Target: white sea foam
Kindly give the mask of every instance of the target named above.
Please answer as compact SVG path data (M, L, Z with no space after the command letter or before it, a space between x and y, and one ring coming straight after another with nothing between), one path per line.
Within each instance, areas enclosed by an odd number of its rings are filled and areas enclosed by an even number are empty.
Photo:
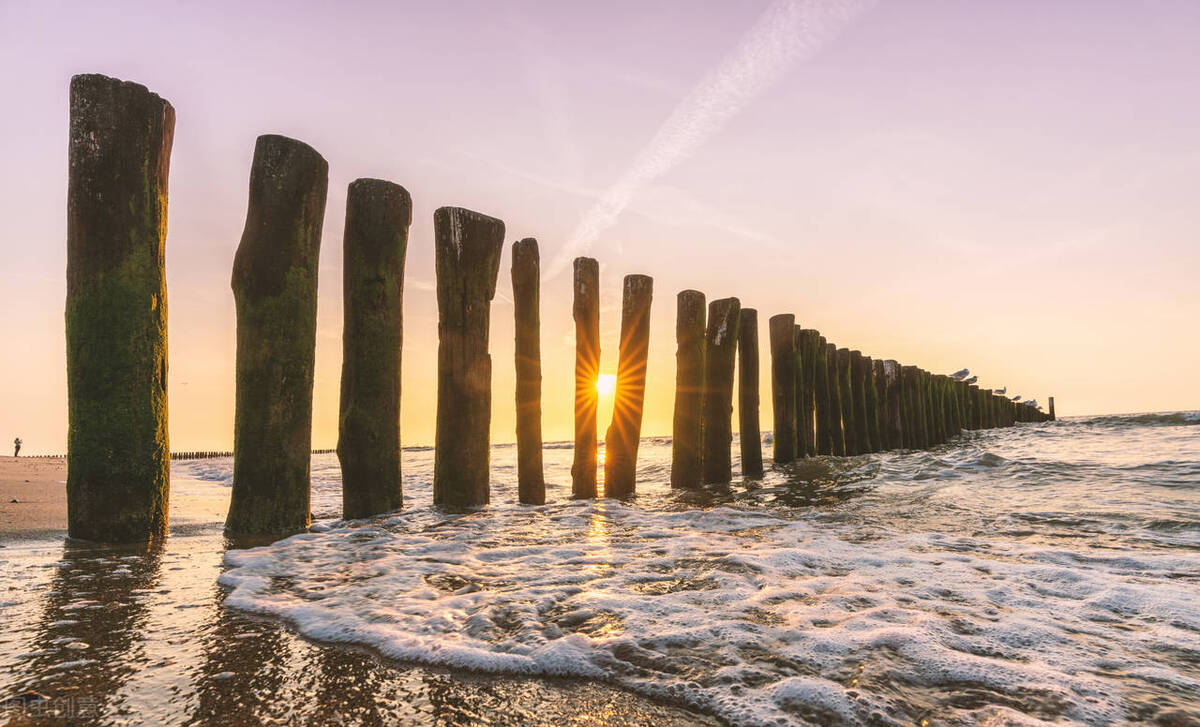
M506 507L445 519L419 507L384 521L335 524L325 532L303 534L263 548L228 553L222 579L232 607L286 618L310 638L367 645L394 659L483 671L599 678L716 713L735 724L889 723L895 692L936 694L963 689L992 695L982 706L965 705L957 716L971 723L1108 725L1124 718L1121 683L1140 680L1200 694L1200 681L1186 659L1164 658L1168 653L1200 654L1197 560L1189 554L1055 547L998 537L886 532L868 535L816 521L728 507L667 512L602 501L531 508Z

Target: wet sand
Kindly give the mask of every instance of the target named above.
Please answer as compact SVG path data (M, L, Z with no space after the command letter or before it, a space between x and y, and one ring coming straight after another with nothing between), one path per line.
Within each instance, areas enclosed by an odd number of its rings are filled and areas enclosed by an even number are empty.
M65 535L67 527L67 515L65 486L66 474L65 460L58 458L49 459L5 456L0 458L0 542L13 539L61 534Z
M229 488L174 478L171 507L171 536L162 546L103 546L66 539L65 464L60 460L0 459L0 491L4 500L0 530L0 599L5 623L0 642L0 725L258 725L640 725L660 727L720 724L709 717L596 682L462 673L395 662L364 650L320 643L300 637L285 624L244 614L224 606L225 593L216 584L225 549L231 546L221 532ZM19 701L27 693L46 701Z

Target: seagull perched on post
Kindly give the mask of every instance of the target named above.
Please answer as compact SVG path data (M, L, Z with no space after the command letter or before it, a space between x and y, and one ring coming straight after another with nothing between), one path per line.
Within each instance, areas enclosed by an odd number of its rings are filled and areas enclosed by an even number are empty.
M950 375L950 378L957 380L961 380L970 374L969 369L965 368Z

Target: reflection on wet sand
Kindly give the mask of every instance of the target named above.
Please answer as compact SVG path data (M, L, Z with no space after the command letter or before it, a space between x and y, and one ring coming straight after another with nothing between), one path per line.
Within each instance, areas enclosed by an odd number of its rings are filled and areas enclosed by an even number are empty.
M61 553L47 582L26 588L24 598L6 603L4 657L0 664L0 697L11 700L0 709L0 724L13 727L29 725L185 725L189 727L253 727L259 725L563 725L670 725L717 724L714 720L601 684L569 680L480 675L396 663L364 650L302 639L281 623L235 611L224 606L225 594L216 584L225 548L259 546L262 542L228 542L215 524L155 546L114 547L67 541L61 548L43 545L23 552L5 548L5 565L32 575Z
M103 548L76 541L67 541L54 571L36 629L35 643L41 647L31 652L25 671L28 676L17 684L15 692L36 694L50 697L46 704L28 704L11 724L21 724L23 719L87 719L112 710L118 694L147 660L140 640L148 621L147 600L151 598L159 578L162 544Z

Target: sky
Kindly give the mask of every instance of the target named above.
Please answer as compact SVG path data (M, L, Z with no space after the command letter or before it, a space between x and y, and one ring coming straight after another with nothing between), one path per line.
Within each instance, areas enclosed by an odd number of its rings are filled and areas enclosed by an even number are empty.
M433 443L437 336L432 219L438 206L464 206L505 220L507 242L535 236L542 250L543 433L547 442L572 438L573 366L570 259L584 253L600 260L603 371L615 372L622 275L651 274L655 285L643 434L670 434L674 393L674 296L688 287L759 310L764 430L770 425L767 318L786 311L839 345L944 374L968 366L983 385L1057 404L1059 416L1200 408L1200 286L1200 92L1200 4L1192 0L812 0L636 2L74 2L0 0L0 302L5 328L0 366L0 438L22 437L28 453L62 453L67 439L64 326L68 83L76 73L102 73L144 84L173 103L177 116L170 180L167 247L170 436L173 450L230 448L232 442L235 328L230 269L245 219L249 168L257 135L276 132L306 141L330 162L330 183L321 253L313 446L336 445L342 326L341 251L346 186L359 176L389 179L409 189L415 205L406 268L401 431L405 446ZM510 255L506 248L492 311L493 442L513 442L515 421Z

